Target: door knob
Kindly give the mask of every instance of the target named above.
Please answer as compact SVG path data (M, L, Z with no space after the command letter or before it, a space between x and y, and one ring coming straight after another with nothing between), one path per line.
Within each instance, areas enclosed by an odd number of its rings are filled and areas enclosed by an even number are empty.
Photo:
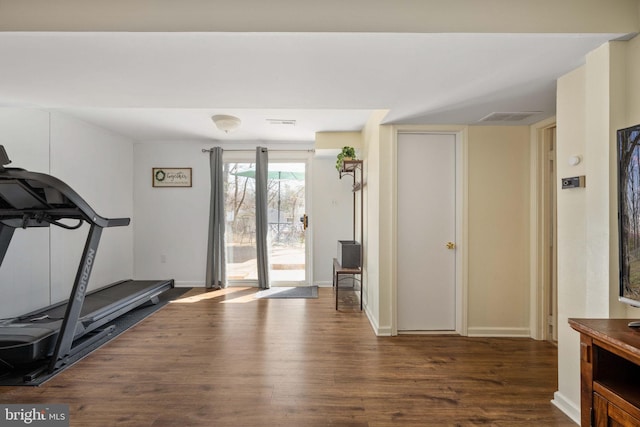
M447 249L454 250L456 246L455 243L451 242L448 242L446 245Z
M304 213L302 217L300 217L300 221L303 225L303 230L306 230L308 227L308 215Z

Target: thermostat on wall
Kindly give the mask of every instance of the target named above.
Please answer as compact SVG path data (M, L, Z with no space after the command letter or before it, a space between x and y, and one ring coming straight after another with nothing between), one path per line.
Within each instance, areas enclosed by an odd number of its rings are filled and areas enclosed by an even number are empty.
M586 181L586 177L584 176L578 176L576 177L563 178L561 179L562 185L562 189L585 187Z

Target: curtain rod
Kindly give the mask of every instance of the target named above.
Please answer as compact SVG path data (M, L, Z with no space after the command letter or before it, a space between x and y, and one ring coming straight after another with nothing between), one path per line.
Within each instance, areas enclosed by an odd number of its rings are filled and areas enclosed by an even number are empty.
M298 150L288 149L268 149L269 152L315 152L315 149L302 149ZM223 149L223 152L255 152L255 149ZM211 149L202 149L203 154L204 153L213 151Z

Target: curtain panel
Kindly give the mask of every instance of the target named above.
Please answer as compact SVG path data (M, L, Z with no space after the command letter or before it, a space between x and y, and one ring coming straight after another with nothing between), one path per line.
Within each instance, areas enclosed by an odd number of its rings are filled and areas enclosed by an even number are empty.
M268 240L268 200L267 195L268 173L268 153L267 148L257 146L256 151L256 232L257 254L257 271L259 288L266 289L270 288L269 281Z
M226 287L225 232L224 199L223 153L222 147L214 147L210 151L211 186L210 209L207 258L205 286L209 289L220 289Z

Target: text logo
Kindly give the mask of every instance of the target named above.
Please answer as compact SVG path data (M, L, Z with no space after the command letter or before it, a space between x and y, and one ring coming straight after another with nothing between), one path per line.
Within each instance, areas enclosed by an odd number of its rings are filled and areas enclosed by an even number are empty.
M87 287L88 281L91 271L95 254L95 250L90 248L87 255L86 261L83 268L79 286L75 296L75 300L82 303Z
M27 426L50 427L69 427L69 406L62 404L40 405L30 405L13 404L9 405L0 405L0 426Z

